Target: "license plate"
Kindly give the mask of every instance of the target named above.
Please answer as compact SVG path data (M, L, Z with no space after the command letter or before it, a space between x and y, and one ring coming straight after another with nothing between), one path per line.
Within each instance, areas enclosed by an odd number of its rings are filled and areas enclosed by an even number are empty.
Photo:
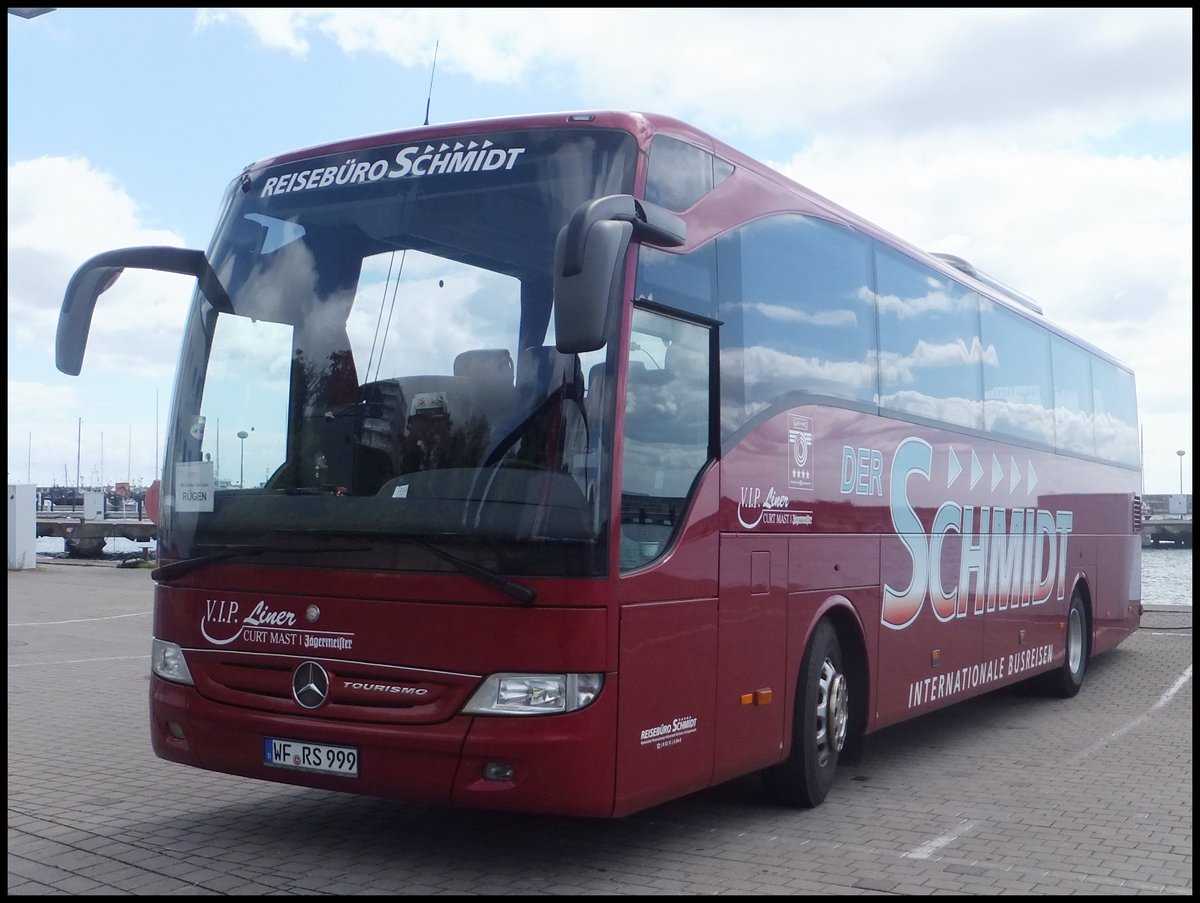
M266 737L264 741L264 763L269 766L298 770L357 777L359 761L357 748L334 746L294 740Z

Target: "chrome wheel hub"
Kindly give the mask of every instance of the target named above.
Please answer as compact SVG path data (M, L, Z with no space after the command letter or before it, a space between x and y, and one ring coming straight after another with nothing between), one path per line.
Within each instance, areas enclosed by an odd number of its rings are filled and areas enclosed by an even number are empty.
M1070 611L1067 628L1067 647L1066 651L1068 667L1072 675L1079 673L1084 652L1083 627L1082 615L1078 609L1073 607Z
M846 738L848 719L848 687L844 675L837 672L832 662L826 659L822 667L818 685L816 742L818 763L823 766L843 748Z

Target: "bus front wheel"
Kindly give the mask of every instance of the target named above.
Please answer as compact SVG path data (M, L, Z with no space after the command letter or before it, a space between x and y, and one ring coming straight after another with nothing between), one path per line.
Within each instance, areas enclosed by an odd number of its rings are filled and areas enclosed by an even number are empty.
M796 696L791 753L786 760L767 772L768 784L780 800L790 805L815 807L824 800L834 780L841 751L845 744L849 719L849 687L844 669L842 651L835 629L828 620L823 620L817 626L805 655Z

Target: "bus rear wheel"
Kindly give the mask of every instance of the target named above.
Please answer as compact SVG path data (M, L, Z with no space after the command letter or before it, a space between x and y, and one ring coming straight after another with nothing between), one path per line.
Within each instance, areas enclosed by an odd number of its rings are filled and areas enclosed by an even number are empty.
M1046 695L1062 698L1073 698L1080 690L1086 673L1089 653L1088 626L1087 614L1081 593L1077 589L1073 595L1067 617L1064 662L1058 669L1043 675L1040 687Z
M849 719L849 687L844 669L841 647L835 629L827 619L818 624L805 655L796 696L791 753L786 760L767 772L768 786L781 801L791 805L814 807L823 802L834 781L840 754L845 744Z

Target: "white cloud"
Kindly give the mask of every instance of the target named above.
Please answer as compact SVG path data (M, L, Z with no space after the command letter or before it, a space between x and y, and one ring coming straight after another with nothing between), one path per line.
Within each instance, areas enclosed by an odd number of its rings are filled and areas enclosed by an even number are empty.
M377 53L408 67L430 67L436 43L438 68L486 83L508 83L551 74L573 84L596 105L642 108L650 100L663 111L702 120L712 129L732 133L803 136L819 134L880 137L935 132L970 134L992 141L1019 139L1044 145L1112 134L1133 120L1166 116L1182 123L1191 117L1191 10L804 10L792 9L688 10L584 8L560 9L403 8L383 10L248 10L200 11L198 28L241 21L264 45L304 56L316 34L333 41L347 54Z
M44 157L10 164L8 171L9 478L24 479L27 469L35 482L75 482L77 465L86 484L98 475L104 461L107 437L107 480L143 477L148 483L157 471L154 413L155 386L160 386L165 410L191 288L188 277L138 271L126 272L98 302L80 378L67 378L53 369L56 327L64 291L76 267L98 252L124 246L183 244L176 234L144 225L138 204L111 177L81 158Z
M9 326L38 346L38 351L51 359L55 331L63 294L76 267L96 253L118 247L142 245L182 245L181 238L169 231L144 226L136 202L107 174L96 170L82 158L44 157L8 166L8 212ZM169 373L174 364L190 287L185 277L135 271L126 273L99 301L84 366L103 358L103 368L144 375L150 370Z

